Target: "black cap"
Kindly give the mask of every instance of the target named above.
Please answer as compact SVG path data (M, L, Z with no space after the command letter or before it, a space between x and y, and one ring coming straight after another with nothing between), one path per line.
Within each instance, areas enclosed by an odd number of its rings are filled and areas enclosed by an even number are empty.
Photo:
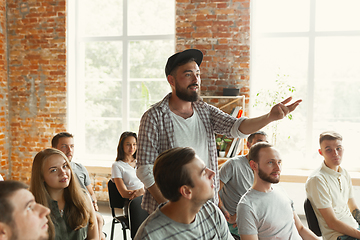
M165 69L166 76L170 75L171 72L179 63L188 59L194 58L198 66L200 66L201 63L203 58L203 54L200 50L194 49L188 49L181 52L179 52L175 54L168 58L168 60Z

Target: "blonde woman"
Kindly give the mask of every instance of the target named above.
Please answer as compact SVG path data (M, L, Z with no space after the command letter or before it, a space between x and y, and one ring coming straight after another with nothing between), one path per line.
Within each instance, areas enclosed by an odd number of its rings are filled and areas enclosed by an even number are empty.
M51 209L50 218L48 215L49 225L49 233L50 239L61 240L98 240L99 236L96 218L94 208L92 207L90 198L81 188L71 168L68 160L64 153L54 148L50 148L39 152L34 159L32 167L32 173L30 186L30 190L35 197L36 202L41 204Z

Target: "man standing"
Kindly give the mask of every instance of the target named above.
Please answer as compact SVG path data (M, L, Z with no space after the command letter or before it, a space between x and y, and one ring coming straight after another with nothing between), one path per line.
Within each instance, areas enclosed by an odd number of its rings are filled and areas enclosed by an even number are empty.
M28 187L23 183L9 180L0 182L0 240L49 240L48 227L48 221L47 217L50 213L50 210L42 205L36 203L34 197L31 192L27 190Z
M229 137L239 137L243 138L252 133L257 131L271 122L277 120L281 119L298 106L301 101L301 99L289 105L284 105L291 101L291 97L273 107L269 113L256 118L234 118L215 107L207 104L199 98L201 80L199 67L203 59L203 55L201 51L194 49L189 49L182 52L177 53L169 57L165 69L166 76L172 90L163 100L154 105L142 116L139 129L138 140L138 165L137 176L144 183L146 190L143 198L142 207L150 213L154 211L159 204L166 201L155 184L154 178L152 174L152 170L155 159L159 154L168 149L175 147L184 147L189 146L193 147L199 156L211 170L215 171L215 191L218 192L219 187L217 155L215 137L215 133L225 135ZM217 205L218 198L216 193L214 201Z
M155 162L154 169L154 175L156 183L164 197L170 200L169 202L162 204L143 222L136 235L134 240L146 239L150 240L169 239L181 240L186 239L201 239L205 240L212 239L233 239L227 227L225 218L219 209L210 200L214 195L214 172L206 167L204 162L195 155L195 151L191 148L187 147L180 147L168 150L159 155Z
M322 165L310 175L305 185L307 196L313 207L319 223L319 225L323 238L327 240L343 239L345 240L360 239L359 222L360 224L360 212L353 195L353 189L350 176L346 170L340 166L342 159L344 149L342 145L342 136L336 132L328 131L320 134L320 147L319 152L324 158Z
M230 159L225 162L221 167L219 173L220 181L219 202L219 206L222 211L227 219L229 228L231 233L238 236L238 230L236 226L236 211L237 205L240 199L247 191L252 185L254 180L254 174L249 164L249 160L248 155L242 155ZM266 133L262 131L258 131L250 135L247 140L247 146L249 149L255 144L259 142L267 142L267 137Z
M286 239L290 240L313 239L318 239L315 234L308 229L304 227L294 210L292 201L282 189L278 188L273 185L279 182L282 162L278 151L269 144L265 142L261 142L252 146L249 153L250 165L254 173L254 181L253 185L244 196L240 199L237 209L237 224L241 240L272 239Z
M72 161L74 152L74 142L73 135L67 132L63 132L56 134L53 138L51 142L52 143L52 147L57 149L63 152L67 157L70 162L71 167L76 175L82 188L86 190L90 194L96 214L99 230L101 240L105 239L105 235L102 231L103 226L104 222L102 215L98 212L98 208L96 196L93 190L93 186L91 183L90 177L86 168L82 164L78 163Z

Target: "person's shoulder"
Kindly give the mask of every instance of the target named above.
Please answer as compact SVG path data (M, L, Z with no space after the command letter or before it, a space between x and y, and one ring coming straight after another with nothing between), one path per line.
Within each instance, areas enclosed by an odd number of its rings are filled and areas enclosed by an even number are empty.
M82 164L77 162L71 161L70 164L72 168L76 168L85 169L85 168Z

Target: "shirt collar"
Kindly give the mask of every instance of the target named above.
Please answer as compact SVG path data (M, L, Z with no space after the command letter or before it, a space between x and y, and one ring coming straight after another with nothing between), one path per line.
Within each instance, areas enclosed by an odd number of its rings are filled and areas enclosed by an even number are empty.
M332 175L336 177L341 177L339 176L343 175L343 170L339 165L339 170L338 172L326 166L325 161L323 161L322 164L322 170L329 174L330 175Z

